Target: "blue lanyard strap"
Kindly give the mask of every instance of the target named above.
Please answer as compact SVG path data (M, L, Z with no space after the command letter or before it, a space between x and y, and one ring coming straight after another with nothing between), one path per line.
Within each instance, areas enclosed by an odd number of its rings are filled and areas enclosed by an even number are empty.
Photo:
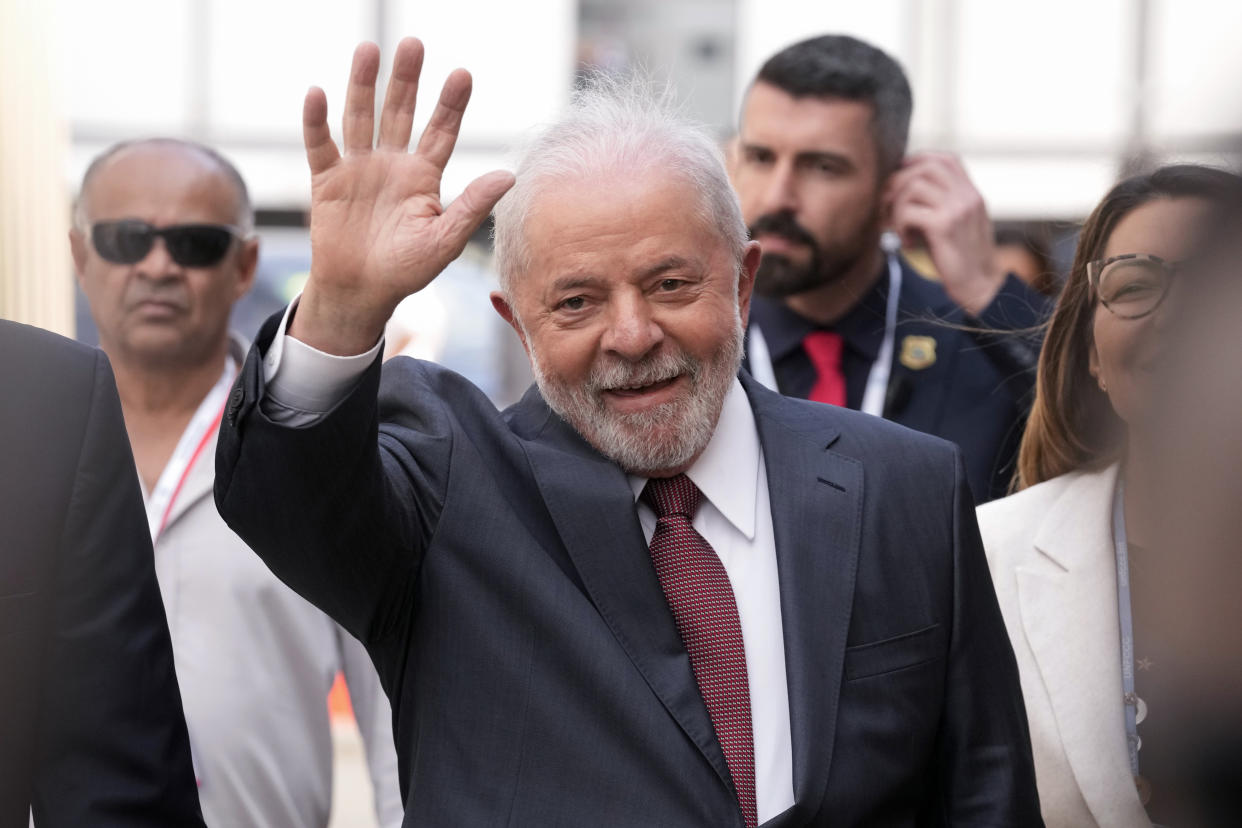
M1120 476L1116 485L1113 508L1113 535L1117 572L1117 582L1124 708L1128 753L1132 774L1137 777L1139 773L1139 751L1141 740L1137 733L1137 716L1139 700L1135 690L1135 667L1131 601L1130 576L1124 509L1124 487Z

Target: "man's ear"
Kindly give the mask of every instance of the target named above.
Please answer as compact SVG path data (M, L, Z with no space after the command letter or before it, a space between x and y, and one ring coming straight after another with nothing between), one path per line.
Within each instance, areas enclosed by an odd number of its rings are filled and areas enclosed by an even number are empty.
M252 236L242 241L239 253L237 281L234 301L241 298L253 285L257 269L259 250L259 241L257 237Z
M529 356L530 351L523 328L519 323L516 315L508 299L504 293L499 291L492 291L489 296L493 307L498 314L503 319L513 328Z
M69 230L68 237L76 278L79 284L83 284L85 267L88 254L88 243L83 232L75 227Z
M751 240L744 246L738 281L738 299L739 313L744 326L748 323L749 311L756 275L761 259L761 250L759 242Z

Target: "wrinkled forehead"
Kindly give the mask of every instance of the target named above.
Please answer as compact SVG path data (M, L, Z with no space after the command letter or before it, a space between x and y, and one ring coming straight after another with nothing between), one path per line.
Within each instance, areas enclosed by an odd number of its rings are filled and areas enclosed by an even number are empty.
M193 222L242 224L242 197L230 176L209 157L190 148L165 145L140 145L123 149L104 161L87 183L81 197L84 218L89 222L131 218L138 218L158 225Z
M543 182L533 190L523 230L533 271L550 272L588 262L599 268L620 268L639 265L647 259L674 256L706 258L720 251L727 253L729 247L709 213L707 196L684 176L666 171L632 175L609 173L583 178L571 177Z

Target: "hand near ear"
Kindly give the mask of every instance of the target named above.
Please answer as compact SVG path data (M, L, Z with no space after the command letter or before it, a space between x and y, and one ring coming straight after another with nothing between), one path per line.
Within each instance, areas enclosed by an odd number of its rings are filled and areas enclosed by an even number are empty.
M996 266L993 227L982 198L955 155L925 153L910 157L889 181L886 196L893 226L909 246L926 245L947 293L958 305L978 317L990 303L1005 281L1006 274Z

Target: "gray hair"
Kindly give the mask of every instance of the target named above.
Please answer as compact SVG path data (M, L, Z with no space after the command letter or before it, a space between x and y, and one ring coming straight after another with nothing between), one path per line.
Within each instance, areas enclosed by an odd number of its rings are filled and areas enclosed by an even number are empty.
M91 183L110 159L126 150L147 147L165 147L199 155L218 168L235 189L237 198L236 213L236 225L246 233L252 232L254 227L254 211L247 186L239 171L231 162L215 149L200 143L184 139L168 137L153 137L119 142L106 149L92 160L84 174L78 196L74 204L73 222L78 229L85 229L89 222L86 203Z
M669 89L657 90L648 79L597 74L588 77L572 97L568 111L561 119L538 132L521 151L516 170L516 183L495 207L494 246L502 290L509 295L515 278L529 267L531 255L524 228L540 189L551 183L594 180L620 172L630 176L654 169L682 179L696 193L699 203L694 212L706 227L715 229L739 262L749 235L725 168L723 155L718 143L706 129L681 117Z

